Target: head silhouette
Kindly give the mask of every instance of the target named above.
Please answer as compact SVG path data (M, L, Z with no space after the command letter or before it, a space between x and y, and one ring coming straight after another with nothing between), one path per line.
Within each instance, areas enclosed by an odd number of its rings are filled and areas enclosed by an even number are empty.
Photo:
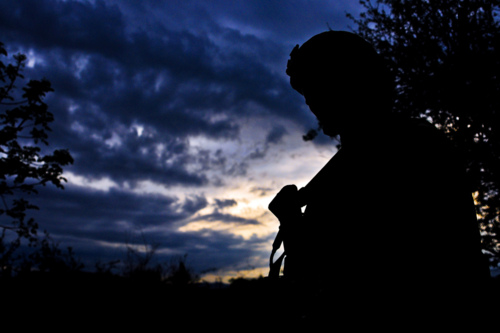
M363 121L369 122L375 116L390 109L391 95L392 90L390 77L382 59L368 42L355 34L343 31L334 31L330 30L314 36L307 41L301 46L296 46L291 52L286 71L290 78L290 85L306 98L306 102L319 121L325 134L335 136Z

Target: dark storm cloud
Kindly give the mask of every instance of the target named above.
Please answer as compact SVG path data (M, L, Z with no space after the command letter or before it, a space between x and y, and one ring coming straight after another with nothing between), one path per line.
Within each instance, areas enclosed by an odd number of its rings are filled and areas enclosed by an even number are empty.
M183 212L185 212L191 215L204 208L208 205L207 199L203 196L198 195L191 197L187 198L181 208Z
M192 220L196 213L207 206L207 200L202 196L194 196L184 201L174 197L138 194L111 189L109 192L94 190L82 190L73 186L67 186L64 191L51 188L43 188L38 196L32 202L41 207L40 211L29 212L43 228L50 230L51 238L63 244L71 244L76 254L90 270L97 261L103 263L115 260L125 260L126 247L103 246L102 244L121 244L129 246L158 246L155 260L167 262L173 252L180 255L189 254L189 263L194 265L199 271L214 267L220 269L233 266L242 259L255 255L253 249L260 247L268 240L253 238L244 241L241 237L207 229L200 232L182 232L176 231L175 225L187 219ZM207 219L246 224L254 224L258 222L215 212L208 215ZM223 206L233 205L232 200L222 200L218 203ZM163 250L167 250L167 255L161 254Z
M78 234L83 237L93 238L110 241L118 241L117 237L126 228L134 229L151 226L161 226L168 227L174 223L191 216L200 209L204 207L203 198L192 199L181 203L178 198L147 194L138 194L123 191L112 188L108 191L83 189L79 187L68 185L64 191L50 188L43 188L39 195L31 200L42 209L40 213L34 212L38 220L43 221L42 225L47 226L55 235L64 235L65 233ZM71 222L66 220L71 216Z
M215 199L215 205L220 209L228 207L236 206L237 204L236 200L232 199Z
M190 232L173 236L172 240L179 241L176 249L181 253L189 251L188 256L188 263L203 270L214 268L218 270L231 269L235 270L248 269L248 263L251 262L256 255L261 255L267 259L269 253L260 253L256 249L262 248L271 240L268 238L251 237L248 241L240 237L217 231L206 229L201 233Z
M12 2L1 2L0 7L0 20L2 29L10 41L16 41L25 45L42 49L57 50L63 49L92 54L102 54L111 58L119 57L127 51L127 38L125 31L127 23L118 7L108 5L103 1L99 0L92 4L88 2L74 1L42 0L23 0Z
M345 15L346 11L355 14L359 13L360 7L357 1L346 0L342 1L312 1L294 0L285 2L264 0L240 1L225 0L211 1L167 1L160 4L154 0L144 0L140 2L117 0L112 3L115 3L128 12L131 17L135 15L145 15L155 18L160 17L169 23L171 27L182 25L206 29L216 23L232 26L237 26L247 33L252 33L264 38L279 40L302 42L312 34L325 30L330 26L333 29L345 29L350 22Z
M134 186L138 180L149 180L166 185L202 185L208 182L207 178L204 174L186 171L187 166L198 158L187 153L187 143L183 140L170 137L155 137L158 141L152 142L147 138L137 138L137 134L128 131L124 133L119 133L116 138L117 142L115 147L113 141L113 133L105 133L101 136L93 137L85 137L86 132L82 132L82 137L77 144L78 150L71 150L77 163L67 170L75 171L80 174L87 175L99 178L108 177L120 183L128 182L129 185Z
M219 210L214 210L211 214L201 215L194 218L190 221L200 221L200 220L212 222L214 221L228 223L234 223L242 225L258 225L262 223L254 219L250 219L244 218L230 214L223 213L218 211Z
M87 67L79 83L86 99L92 96L104 97L103 102L116 95L126 99L129 95L115 88L134 89L135 80L140 76L146 81L139 84L140 89L152 88L147 83L148 75L155 80L159 70L166 70L167 77L176 81L174 85L160 91L170 103L177 96L184 110L193 107L189 102L194 100L194 106L205 109L216 101L226 106L243 101L255 100L270 108L276 107L280 90L285 84L264 65L283 56L283 47L279 44L257 38L232 29L216 27L218 44L206 34L200 35L185 30L181 31L168 30L157 23L154 32L137 31L127 34L122 14L115 6L107 6L100 0L94 5L79 2L41 1L26 0L12 3L9 9L5 4L0 17L0 25L10 42L23 41L23 45L37 48L41 51L47 49L60 55L60 59L53 59L52 66L60 60L64 62L77 60L73 56L89 55ZM128 83L127 86L111 86L115 83ZM131 96L142 104L141 96ZM187 93L192 99L184 99L182 93ZM66 68L71 71L71 62ZM8 14L15 11L15 17ZM215 86L214 90L206 89ZM195 96L192 90L197 90Z
M279 143L282 139L285 134L287 134L287 131L285 127L281 125L275 125L268 134L266 138L266 142L269 143Z
M97 261L105 262L118 259L123 260L125 256L125 247L104 246L103 244L121 244L131 246L158 245L158 254L156 259L166 261L172 253L189 254L190 262L200 270L216 267L220 269L230 267L243 258L249 258L255 254L254 250L269 240L253 238L245 240L240 237L223 232L206 229L200 231L180 232L176 230L179 224L196 221L215 221L245 225L258 225L259 221L222 213L216 209L211 214L201 215L196 214L208 205L206 198L200 195L189 197L182 201L175 197L166 197L158 195L139 194L112 189L108 191L92 190L84 190L69 184L64 191L51 188L43 188L38 196L32 201L42 209L30 213L43 228L48 230L56 241L71 245L78 255L85 258L84 263L90 267ZM227 207L236 205L236 201L229 199L215 201L217 207ZM166 255L161 254L163 250L167 250Z
M275 191L275 189L274 188L266 187L253 187L251 190L252 193L258 193L259 196L264 196L271 192Z
M127 21L119 7L98 0L93 4L82 2L40 1L26 0L0 5L0 25L7 42L24 50L34 49L37 64L26 72L29 76L49 78L56 91L53 95L52 112L57 115L52 144L69 148L78 162L71 170L90 176L99 177L108 176L121 182L127 177L132 179L149 179L166 184L206 184L206 177L201 173L194 174L185 170L188 163L197 157L188 156L186 140L181 139L191 135L200 135L215 138L236 139L239 131L238 121L243 117L271 114L303 123L304 114L294 102L298 97L289 90L287 81L267 66L285 55L283 45L213 24L205 34L196 34L187 30L171 30L154 21L155 29L144 31L140 26ZM126 131L134 124L145 126L151 135L149 142ZM166 154L171 155L174 147L181 147L174 156L154 156L155 145L160 142L166 145ZM123 143L112 147L102 143L114 137ZM182 161L168 166L163 161L170 160ZM91 160L92 168L83 164ZM242 172L228 172L236 176ZM67 112L72 106L76 111ZM121 127L121 135L115 131Z
M52 237L59 242L71 243L79 255L93 255L89 262L94 261L101 255L108 260L114 260L124 255L124 250L110 250L100 244L104 243L114 244L143 245L146 241L148 245L158 244L162 247L174 251L188 252L190 244L201 239L197 236L176 232L175 224L191 216L206 206L206 198L198 196L182 201L175 197L169 197L147 194L139 194L112 189L108 191L92 190L86 190L73 186L67 186L64 191L50 188L44 188L39 195L31 201L41 207L40 211L29 212L43 228L49 230ZM161 226L161 232L156 231ZM149 231L151 227L154 231Z

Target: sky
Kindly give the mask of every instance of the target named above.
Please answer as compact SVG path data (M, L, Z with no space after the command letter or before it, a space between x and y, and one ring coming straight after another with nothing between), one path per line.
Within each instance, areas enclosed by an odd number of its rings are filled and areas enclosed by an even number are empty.
M305 185L336 152L335 142L322 134L312 142L303 140L302 135L318 125L301 96L291 88L285 70L289 54L294 46L325 30L349 30L354 23L345 17L347 12L357 16L361 9L357 1L257 0L237 1L169 0L117 1L1 0L0 5L0 41L4 43L10 58L19 51L29 57L24 74L27 79L47 78L55 90L44 99L55 118L49 138L50 149L68 149L76 162L64 170L65 190L48 186L29 199L41 209L30 212L42 230L46 230L62 249L70 246L88 270L96 264L125 259L127 246L141 252L155 247L155 259L161 263L185 256L187 265L206 281L267 275L271 248L279 223L266 207L275 195L286 184Z

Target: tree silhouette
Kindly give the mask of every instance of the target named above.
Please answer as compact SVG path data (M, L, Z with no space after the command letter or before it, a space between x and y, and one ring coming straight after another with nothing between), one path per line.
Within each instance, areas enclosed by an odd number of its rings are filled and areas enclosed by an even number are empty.
M24 78L22 74L27 58L22 54L13 55L14 63L6 64L0 60L0 198L0 227L2 231L0 237L0 276L8 274L9 261L13 259L13 254L20 245L22 239L27 239L30 246L36 246L38 225L33 218L27 218L27 209L39 209L27 200L28 195L37 194L37 187L52 184L59 188L64 188L62 184L65 180L62 176L63 166L74 163L68 150L60 149L47 153L41 148L48 145L49 123L54 120L53 114L49 112L47 104L43 101L47 93L53 91L50 83L47 79L37 80L29 80L21 90L17 89L16 84ZM6 57L8 55L2 43L0 43L0 55Z
M360 1L365 10L358 18L348 15L358 27L353 31L373 44L375 48L386 60L395 82L395 96L394 111L417 117L426 118L445 133L464 154L464 162L471 184L471 190L475 195L482 237L483 248L488 252L491 266L498 265L500 258L500 226L499 222L500 200L499 188L500 182L500 100L498 96L500 88L500 27L496 18L500 1L480 0L443 0L439 1L421 0L410 1L392 0Z

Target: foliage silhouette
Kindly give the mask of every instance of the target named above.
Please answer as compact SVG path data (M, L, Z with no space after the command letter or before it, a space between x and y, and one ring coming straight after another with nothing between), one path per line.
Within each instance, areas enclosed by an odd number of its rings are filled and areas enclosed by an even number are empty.
M192 271L187 264L187 254L172 258L170 262L166 263L158 263L155 259L156 252L159 244L149 244L142 233L143 244L140 247L129 244L127 246L126 258L124 264L122 275L126 278L139 282L150 283L158 283L172 285L176 287L181 287L193 284L199 281L199 276Z
M396 83L394 111L415 117L423 117L431 122L451 139L455 146L463 152L471 191L475 193L482 238L482 245L489 255L491 267L496 267L500 260L500 137L500 101L497 96L500 91L500 27L497 17L500 1L479 0L411 1L380 0L376 1L359 1L366 10L357 18L348 14L357 26L354 32L372 44L385 59Z
M59 188L63 189L62 167L73 163L73 159L68 151L64 149L58 149L49 154L42 151L42 147L48 145L49 124L54 120L53 114L48 111L48 107L44 100L45 96L53 90L49 81L45 79L39 80L29 80L22 89L21 93L16 85L24 78L22 72L27 60L26 56L22 54L13 55L14 62L7 64L0 60L0 105L1 109L0 118L0 216L3 220L0 224L1 233L0 238L0 274L10 274L9 264L15 252L21 245L21 240L26 239L31 247L38 246L37 234L38 226L33 218L27 218L27 210L38 208L26 199L29 195L37 193L37 187L51 184ZM2 43L0 43L0 55L6 57L8 54ZM42 249L46 248L46 244L42 242Z
M126 257L124 264L123 273L124 276L133 280L142 281L154 282L156 283L161 281L163 269L161 264L154 264L153 259L159 244L149 244L142 233L141 234L143 244L140 246L134 246L130 244L127 244Z

